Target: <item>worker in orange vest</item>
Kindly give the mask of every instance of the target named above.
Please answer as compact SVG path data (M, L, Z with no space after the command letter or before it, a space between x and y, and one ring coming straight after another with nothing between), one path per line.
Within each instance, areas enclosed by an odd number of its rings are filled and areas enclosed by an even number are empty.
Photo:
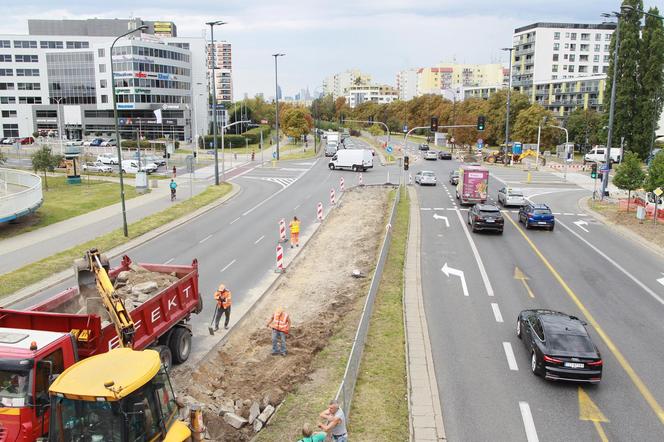
M291 244L291 248L295 247L299 247L300 222L296 216L294 216L292 221L289 224L291 236L290 242Z
M289 315L284 311L282 307L278 307L268 322L267 326L272 329L272 355L276 355L280 354L285 357L287 353L286 346L286 335L289 334L291 322ZM277 346L280 341L280 350Z
M222 315L225 315L225 323L224 328L228 329L230 318L232 299L232 293L226 288L224 284L220 284L214 295L214 298L216 302L215 311L213 318L213 323L214 329L210 325L209 330L210 334L212 334L219 329L219 323Z

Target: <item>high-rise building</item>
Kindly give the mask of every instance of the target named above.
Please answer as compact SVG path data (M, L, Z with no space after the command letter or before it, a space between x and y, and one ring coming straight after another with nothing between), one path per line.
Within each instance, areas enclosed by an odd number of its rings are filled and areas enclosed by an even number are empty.
M443 94L445 95L464 87L495 86L503 84L506 73L503 64L471 64L441 63L434 67L420 68L417 72L418 76L417 87L418 95L427 94Z
M407 69L397 73L396 83L400 101L401 100L409 100L419 95L417 87L418 83L418 69Z
M346 102L351 108L355 108L358 105L369 101L381 104L391 103L399 98L398 92L394 87L387 85L351 85L346 90L345 99L346 97Z
M216 97L218 102L229 102L233 100L232 62L232 47L231 43L224 41L220 41L214 43L214 49L211 43L208 44L208 53L207 57L208 63L209 75L211 78L212 70L212 61L213 53L216 59L215 72L215 77Z
M345 96L347 91L350 86L366 86L371 84L372 80L371 76L369 74L365 74L356 69L354 69L334 74L326 78L323 82L323 86L324 94L331 95L336 99L336 98Z

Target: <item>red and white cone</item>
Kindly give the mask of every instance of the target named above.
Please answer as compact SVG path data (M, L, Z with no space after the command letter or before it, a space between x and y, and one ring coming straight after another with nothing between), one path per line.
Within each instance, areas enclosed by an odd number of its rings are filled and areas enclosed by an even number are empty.
M286 229L285 220L283 219L282 218L279 222L279 226L280 242L286 242L287 240L286 233Z
M341 177L340 180L340 191L343 192L344 190L344 182L345 182L343 177Z
M276 250L276 267L275 272L278 273L282 273L284 272L283 259L283 248L281 245L277 245Z
M359 186L363 186L363 176L361 172L358 176L358 184Z
M330 203L331 205L335 205L335 192L333 188L330 191Z
M323 218L323 206L322 202L318 202L317 207L317 218L319 222L322 222Z

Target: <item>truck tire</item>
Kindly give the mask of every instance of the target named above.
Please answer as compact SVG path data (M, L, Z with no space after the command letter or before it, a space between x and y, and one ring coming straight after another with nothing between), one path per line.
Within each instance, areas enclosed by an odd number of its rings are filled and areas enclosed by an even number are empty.
M335 167L333 163L329 163L329 166L328 166L330 170L335 170Z
M165 367L166 371L170 371L173 362L172 355L171 351L169 347L165 345L159 345L155 347L154 346L154 350L158 352L163 366Z
M199 314L203 311L203 299L204 298L200 297L199 298L196 310L195 309L194 313Z
M351 169L352 169L353 172L357 172L357 170L358 170L356 165L352 165Z
M169 341L169 346L172 356L172 361L176 364L184 363L188 358L191 352L191 338L192 336L190 330L184 327L176 327L171 334Z

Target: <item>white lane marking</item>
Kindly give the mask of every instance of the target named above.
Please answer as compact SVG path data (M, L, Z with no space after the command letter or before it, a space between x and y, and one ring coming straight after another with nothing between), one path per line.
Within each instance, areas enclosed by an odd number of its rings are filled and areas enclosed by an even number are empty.
M430 208L421 208L422 211L429 211L433 209Z
M202 243L208 240L212 237L212 234L211 234L207 236L206 237L199 241L199 243Z
M433 210L445 210L445 208L435 207L437 208L433 208Z
M262 240L263 238L264 240L265 235L262 236L255 241L254 244L256 244Z
M304 172L299 175L284 187L263 200L257 204L253 207L243 213L242 216L245 216L252 212L285 190L299 180L300 178L313 169L313 167L308 170Z
M553 215L562 215L562 213L560 212L552 212Z
M589 224L585 221L583 220L579 220L572 223L578 226L576 227L578 227L587 233L589 233L589 230L582 226L584 225L588 225Z
M521 413L528 442L539 442L538 436L535 427L531 411L528 403L524 401L520 401L519 406Z
M299 204L293 208L294 211L298 209L301 205L302 204Z
M237 261L235 260L237 259L233 259L232 261L223 268L219 271L221 272L224 272L226 270Z
M446 216L441 216L435 213L434 212L433 218L436 219L443 219L447 227L449 228L450 226L448 219Z
M583 217L588 216L588 214L582 213L578 214L576 214L576 216Z
M584 238L579 234L563 223L558 220L558 224L559 224L583 242L619 270L633 281L640 287L661 304L664 305L664 299L663 299L619 264Z
M172 258L163 263L165 265L169 264L173 261L174 261L175 258Z
M573 216L574 214L572 213L566 212L564 213L563 214L563 215L568 216Z
M448 278L452 275L458 276L461 280L462 288L464 296L468 297L469 295L467 284L465 278L464 272L461 270L452 268L447 265L446 261L441 270Z
M491 303L491 305L496 322L501 323L503 322L503 318L501 312L497 303Z
M503 342L503 346L506 356L508 364L510 370L514 371L518 371L518 368L514 353L510 342Z
M233 220L228 224L232 224L239 220L241 217L237 217L237 218Z
M492 297L494 296L494 291L491 284L485 267L475 244L470 234L461 214L461 210L457 209L456 212L459 220L461 224L467 239L470 244L472 252L479 268L481 275L487 294Z

